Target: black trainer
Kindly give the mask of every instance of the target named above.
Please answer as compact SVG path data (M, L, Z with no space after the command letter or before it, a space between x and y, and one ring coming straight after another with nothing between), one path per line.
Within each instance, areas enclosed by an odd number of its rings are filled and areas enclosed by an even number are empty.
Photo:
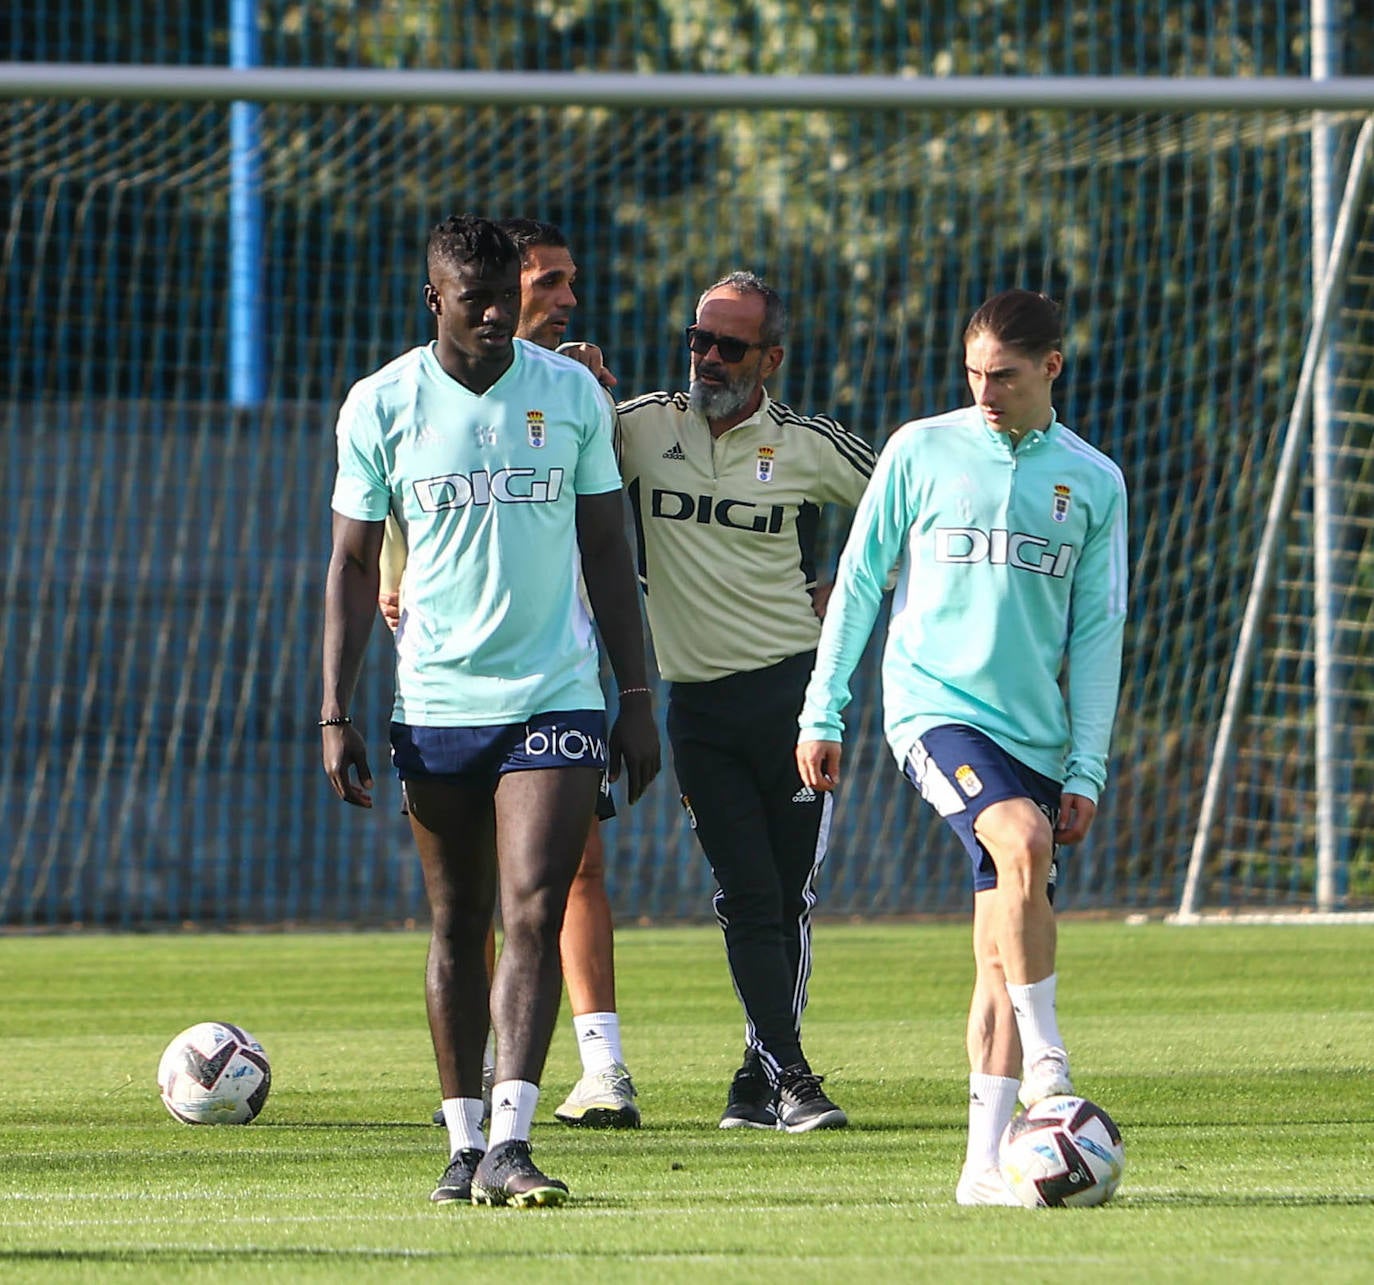
M481 1160L471 1179L471 1200L478 1205L529 1207L546 1207L562 1205L570 1193L565 1183L544 1175L532 1161L529 1141L511 1140L492 1147Z
M464 1149L455 1154L430 1199L436 1203L456 1201L470 1201L472 1196L471 1183L475 1171L485 1152L474 1149Z
M821 1088L822 1077L813 1073L804 1062L783 1069L779 1082L777 1114L780 1128L792 1133L803 1132L818 1128L838 1128L846 1126L848 1122L845 1112L833 1103Z
M772 1130L779 1127L776 1094L760 1062L754 1057L748 1056L733 1078L726 1107L718 1124L721 1129L747 1127Z

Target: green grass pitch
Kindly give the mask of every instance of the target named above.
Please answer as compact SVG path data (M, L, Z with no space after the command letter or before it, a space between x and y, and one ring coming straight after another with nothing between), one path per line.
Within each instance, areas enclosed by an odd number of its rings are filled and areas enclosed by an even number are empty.
M743 1037L715 928L624 929L617 937L620 1010L646 1124L637 1134L560 1127L551 1114L577 1072L566 1008L551 1053L534 1134L536 1158L573 1189L571 1204L545 1212L430 1206L427 1197L446 1160L445 1134L428 1122L437 1098L421 999L425 937L418 933L0 936L0 1278L18 1280L159 1281L489 1279L517 1282L884 1281L1349 1281L1374 1279L1374 929L1364 927L1177 928L1066 920L1060 930L1060 1011L1080 1091L1108 1108L1125 1134L1128 1170L1116 1200L1098 1210L961 1209L952 1202L966 1124L963 1016L971 974L966 924L818 925L806 1046L853 1127L801 1136L715 1128ZM203 1019L233 1020L257 1035L272 1058L275 1085L262 1117L248 1127L184 1127L165 1113L153 1083L159 1052L177 1030Z

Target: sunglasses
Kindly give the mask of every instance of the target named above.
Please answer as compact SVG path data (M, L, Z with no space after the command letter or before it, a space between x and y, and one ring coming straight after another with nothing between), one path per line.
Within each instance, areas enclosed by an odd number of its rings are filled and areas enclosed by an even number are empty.
M694 354L705 356L715 347L724 361L729 364L738 363L750 349L768 347L766 342L748 342L735 337L719 335L701 328L694 324L687 327L685 332L689 348Z

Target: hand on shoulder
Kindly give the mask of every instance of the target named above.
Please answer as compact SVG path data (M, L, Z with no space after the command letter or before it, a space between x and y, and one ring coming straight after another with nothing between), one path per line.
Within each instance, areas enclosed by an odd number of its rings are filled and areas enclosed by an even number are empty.
M558 345L557 352L579 362L588 368L604 388L614 388L618 383L618 379L605 365L602 351L597 345L581 342L569 342Z

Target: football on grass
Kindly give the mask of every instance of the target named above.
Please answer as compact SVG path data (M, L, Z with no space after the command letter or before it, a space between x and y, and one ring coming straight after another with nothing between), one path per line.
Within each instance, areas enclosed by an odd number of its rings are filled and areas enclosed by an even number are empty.
M1125 1155L1120 1132L1103 1108L1079 1096L1051 1096L1012 1118L1002 1137L999 1149L999 1162L1005 1181L1022 1204L1028 1207L1088 1206L1104 1204L1115 1193L1123 1174Z
M183 1031L174 1038L163 1053L158 1068L157 1081L163 1103L174 1117L188 1124L246 1124L260 1113L269 1093L271 1081L270 1063L260 1043L239 1026L221 1022L202 1022Z

